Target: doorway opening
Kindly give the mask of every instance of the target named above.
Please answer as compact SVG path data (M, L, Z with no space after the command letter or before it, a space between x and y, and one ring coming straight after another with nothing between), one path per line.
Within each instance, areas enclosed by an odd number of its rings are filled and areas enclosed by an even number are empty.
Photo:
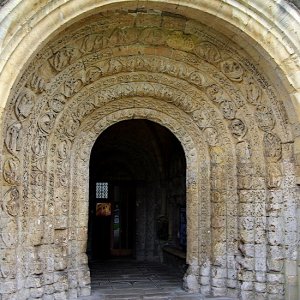
M120 257L134 259L140 261L149 261L164 262L182 267L185 265L186 241L186 161L184 151L178 139L166 128L151 121L140 119L123 121L111 126L100 135L96 141L91 152L90 166L89 220L87 253L90 262L97 260Z

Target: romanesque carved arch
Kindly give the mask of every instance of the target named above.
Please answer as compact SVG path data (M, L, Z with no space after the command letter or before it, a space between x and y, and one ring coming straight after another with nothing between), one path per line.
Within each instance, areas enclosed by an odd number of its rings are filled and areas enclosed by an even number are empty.
M67 30L59 37L45 46L26 70L18 82L7 106L4 130L2 214L4 253L9 262L1 266L4 282L19 282L18 295L39 291L34 282L41 280L42 264L47 265L45 277L54 275L63 283L67 276L79 278L66 285L71 297L77 296L77 287L83 293L89 292L88 271L86 265L85 240L76 240L76 230L85 231L86 218L77 211L87 212L86 193L72 188L78 184L87 185L82 180L86 171L88 154L96 137L103 129L123 118L149 118L169 128L178 137L193 165L189 176L192 201L199 209L190 214L193 233L199 230L200 240L196 238L189 246L190 274L197 284L199 278L202 292L207 294L240 296L244 298L261 297L267 292L284 295L283 277L288 280L289 273L284 272L285 264L296 265L295 180L291 149L293 137L281 100L277 95L276 90L247 59L247 54L209 30L195 21L150 13L147 17L160 20L159 25L131 25L138 20L139 13L132 15L123 11L91 18L88 24L83 23ZM19 259L18 269L19 279L10 269ZM284 225L288 225L287 236L282 238ZM89 147L78 147L84 139ZM67 263L68 254L76 258ZM197 149L197 155L192 155L191 149ZM180 132L184 127L187 139ZM277 207L284 202L286 208ZM23 278L30 283L25 286ZM113 21L117 15L118 24ZM49 279L49 286L55 284ZM75 223L70 223L75 215Z

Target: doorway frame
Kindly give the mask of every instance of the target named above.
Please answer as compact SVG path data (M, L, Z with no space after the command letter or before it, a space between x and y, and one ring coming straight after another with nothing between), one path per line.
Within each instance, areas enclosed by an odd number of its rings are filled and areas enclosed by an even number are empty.
M194 143L203 135L200 129L189 117L176 107L165 103L156 102L153 109L138 107L139 108L127 107L128 103L119 100L119 104L126 107L122 108L110 113L108 107L102 108L107 114L101 114L94 112L99 116L95 121L93 117L88 119L94 122L87 122L86 126L82 126L81 134L78 134L74 141L73 145L71 161L72 161L71 192L73 196L70 201L70 206L73 207L75 203L80 203L80 207L79 211L83 212L79 217L83 225L87 226L88 222L89 188L89 177L87 176L89 168L89 160L92 147L98 136L105 130L111 126L121 121L133 119L147 119L167 128L178 139L182 146L186 157L186 195L187 217L187 250L186 261L188 265L187 274L184 279L184 285L186 289L192 292L198 292L200 288L199 279L199 275L200 265L209 260L210 252L210 237L209 233L210 223L210 214L209 205L203 205L203 202L210 203L210 194L208 188L210 175L209 156L206 143ZM200 214L206 219L200 223L207 226L199 226L199 218ZM200 213L200 208L207 207L207 212ZM82 242L87 243L87 231ZM72 221L69 227L76 226ZM172 117L172 111L177 113ZM168 110L168 114L162 112ZM178 119L178 114L182 115ZM78 187L79 182L80 190Z

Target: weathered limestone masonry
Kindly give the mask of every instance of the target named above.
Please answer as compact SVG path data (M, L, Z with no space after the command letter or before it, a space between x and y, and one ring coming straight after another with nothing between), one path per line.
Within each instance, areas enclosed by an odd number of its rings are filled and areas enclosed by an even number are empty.
M10 0L0 10L0 53L1 135L0 277L0 299L73 299L90 293L90 278L86 255L88 212L88 170L91 147L101 132L119 121L133 119L148 119L168 128L182 144L187 159L187 261L189 267L184 279L184 288L208 295L236 296L240 299L299 299L299 223L300 143L300 35L300 14L296 7L285 1L225 1L181 0L160 2L155 0L142 1Z

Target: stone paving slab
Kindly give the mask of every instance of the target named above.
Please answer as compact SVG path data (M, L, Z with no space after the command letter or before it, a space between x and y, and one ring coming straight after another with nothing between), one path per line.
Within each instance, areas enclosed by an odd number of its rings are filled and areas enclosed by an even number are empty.
M114 260L108 261L96 262L90 266L91 272L91 279L92 295L87 297L81 297L80 300L203 300L205 299L210 300L214 299L223 300L234 300L233 298L219 297L209 297L205 298L200 294L189 294L181 288L183 275L177 270L161 264L155 263L151 263L123 260Z

